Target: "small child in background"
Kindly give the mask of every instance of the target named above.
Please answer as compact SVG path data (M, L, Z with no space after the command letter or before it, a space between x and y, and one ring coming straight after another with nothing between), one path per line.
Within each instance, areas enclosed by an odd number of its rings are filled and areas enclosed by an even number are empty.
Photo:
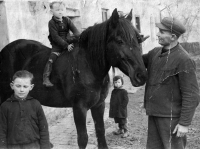
M116 124L117 122L118 124L119 129L118 130L113 132L115 135L119 135L122 134L121 138L125 138L129 136L127 126L127 107L129 100L128 96L128 92L124 89L122 88L123 86L123 78L120 76L115 76L113 79L114 88L111 94L110 105L109 116L110 118L114 118Z
M21 70L23 71L18 71L14 74L12 82L9 84L14 92L14 94L4 102L2 104L0 108L0 149L50 149L49 133L47 121L43 110L41 104L35 99L29 96L29 92L33 89L34 85L32 82L33 78L33 74L25 70Z

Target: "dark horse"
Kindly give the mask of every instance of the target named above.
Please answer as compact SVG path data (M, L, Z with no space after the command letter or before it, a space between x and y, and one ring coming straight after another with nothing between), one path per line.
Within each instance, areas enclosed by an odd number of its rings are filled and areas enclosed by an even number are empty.
M47 47L36 41L20 39L8 44L0 53L1 58L0 87L0 94L2 102L6 100L12 93L9 84L11 81L14 73L19 70L25 69L33 73L35 77L34 82L35 86L31 93L32 96L40 101L42 105L53 107L73 107L73 114L78 136L78 145L80 149L85 149L87 145L88 139L86 124L87 111L91 108L91 111L95 126L98 144L98 148L104 149L108 148L105 138L105 133L103 117L104 113L105 105L104 101L107 95L109 87L109 79L108 72L111 66L117 67L125 74L130 77L131 82L133 86L140 86L144 84L146 79L146 71L142 59L140 51L140 46L138 42L139 33L137 31L131 24L132 12L126 17L119 17L117 10L115 8L110 19L104 22L90 27L83 31L79 39L79 42L75 44L75 49L71 52L67 52L62 53L54 64L51 79L54 85L53 87L48 88L42 85L42 76L45 64L47 61L50 54L50 48Z

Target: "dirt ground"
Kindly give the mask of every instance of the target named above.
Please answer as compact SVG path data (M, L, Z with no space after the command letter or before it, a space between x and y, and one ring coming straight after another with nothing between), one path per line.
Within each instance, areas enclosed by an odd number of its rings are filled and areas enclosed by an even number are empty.
M112 132L108 133L106 136L107 142L109 146L109 148L113 148L117 147L117 148L121 147L121 149L143 149L145 148L147 128L147 117L144 110L140 108L141 104L142 104L143 98L144 87L143 87L140 89L135 93L129 93L128 113L128 124L129 134L130 134L128 138L121 138L121 136L113 135ZM105 123L105 127L112 127L109 125L113 125L117 130L117 125L115 124L113 119L108 119Z

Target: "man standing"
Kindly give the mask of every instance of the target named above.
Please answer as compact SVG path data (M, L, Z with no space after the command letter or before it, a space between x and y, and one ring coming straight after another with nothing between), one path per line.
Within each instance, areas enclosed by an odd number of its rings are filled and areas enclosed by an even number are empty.
M183 47L179 44L178 39L186 30L182 23L175 18L167 17L162 19L161 23L158 23L155 25L159 28L159 32L157 33L159 44L163 47L158 47L153 49L147 54L143 55L143 59L148 72L148 78L145 89L144 106L146 110L148 116L148 128L147 149L184 149L186 145L186 135L188 132L188 128L191 123L194 113L196 108L199 103L200 98L199 93L199 89L196 76L196 67L195 63Z

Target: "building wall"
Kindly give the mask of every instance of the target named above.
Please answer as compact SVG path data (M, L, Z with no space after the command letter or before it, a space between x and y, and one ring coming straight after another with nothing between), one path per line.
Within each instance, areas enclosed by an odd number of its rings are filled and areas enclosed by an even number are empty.
M42 1L21 1L18 0L14 1L7 1L5 2L7 15L7 22L8 30L9 42L11 42L18 39L30 39L39 41L45 44L45 45L49 45L48 39L47 38L48 34L48 30L47 25L48 27L48 22L51 17L49 10L48 2Z
M132 8L133 10L132 15L133 17L132 22L135 27L135 16L140 17L141 30L141 34L148 35L152 36L148 39L143 43L142 42L143 53L146 53L153 48L153 47L158 46L156 38L156 33L155 22L158 22L160 18L159 10L156 6L152 5L150 5L147 1L135 0L110 0L109 3L105 0L85 0L85 3L82 4L81 14L82 24L82 29L84 29L90 26L94 25L94 23L98 23L102 22L102 16L101 11L102 13L102 8L107 9L108 9L108 13L109 17L110 17L114 9L117 8L117 10L123 12L124 14L128 14Z
M140 0L110 0L109 2L106 0L72 0L68 1L63 1L64 5L65 5L66 9L65 15L69 16L75 24L80 31L82 31L88 27L93 25L96 23L102 23L102 8L108 10L108 16L109 18L115 8L119 11L124 15L129 13L132 8L133 10L133 17L132 22L135 26L135 16L140 17L141 33L145 35L151 35L151 37L145 41L142 45L143 49L143 53L146 53L156 45L157 45L156 37L156 33L155 22L158 21L159 15L159 10L156 6L148 4L148 1ZM49 4L53 0L30 1L26 0L17 0L13 1L5 1L6 16L7 20L5 22L7 25L8 31L7 35L8 37L8 41L11 42L15 40L24 38L25 39L29 39L36 40L50 47L50 44L48 40L48 22L52 16L50 12Z
M200 19L199 8L195 3L200 3L198 0L191 1L183 0L178 1L168 0L109 0L109 2L106 0L73 0L67 1L62 0L65 5L66 9L65 15L70 17L80 31L82 31L88 27L93 25L96 23L102 23L102 8L108 10L108 18L112 13L112 11L116 8L123 14L128 14L132 8L133 10L133 19L132 21L133 25L136 25L135 21L135 17L140 17L141 30L141 34L150 35L150 38L143 43L142 42L143 53L146 53L154 47L158 46L156 34L159 30L155 27L155 23L160 21L160 17L170 16L168 10L167 12L166 6L170 6L170 10L173 16L177 17L184 22L187 26L187 31L184 35L184 38L180 38L180 41L186 41L186 40L190 42L199 41L199 29ZM54 0L28 1L30 0L17 0L13 1L9 0L4 1L0 1L0 22L1 26L0 31L0 50L8 43L21 38L37 40L50 47L50 44L48 40L48 22L52 16L50 12L49 3Z
M6 15L5 3L0 1L0 49L1 49L6 45L9 43L8 36L7 22Z
M140 2L136 2L133 8L135 17L136 16L140 16L141 20L141 34L143 34L145 36L149 35L150 37L144 42L142 44L143 53L146 53L151 50L156 46L159 46L158 43L156 35L158 31L158 30L154 24L160 21L160 11L156 5L152 5L149 3L145 1L138 1Z

